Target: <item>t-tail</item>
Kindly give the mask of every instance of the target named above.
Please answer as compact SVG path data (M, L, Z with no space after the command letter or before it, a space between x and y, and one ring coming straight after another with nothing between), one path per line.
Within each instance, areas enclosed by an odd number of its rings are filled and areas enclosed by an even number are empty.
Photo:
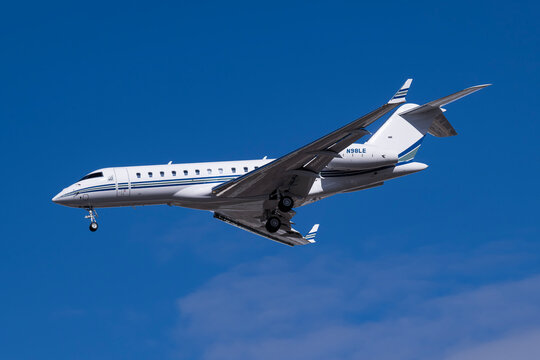
M412 160L419 149L424 138L427 133L437 137L445 137L457 135L457 133L450 123L443 114L446 110L441 107L443 106L491 85L492 84L486 84L471 87L450 95L420 106L415 104L409 103L400 106L371 138L366 143L383 149L387 149L398 154L398 164ZM407 85L411 85L409 81ZM395 94L398 96L402 94Z

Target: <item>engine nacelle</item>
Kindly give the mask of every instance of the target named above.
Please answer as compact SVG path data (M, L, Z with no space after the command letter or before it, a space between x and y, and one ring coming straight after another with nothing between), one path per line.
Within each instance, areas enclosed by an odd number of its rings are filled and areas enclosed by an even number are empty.
M398 154L394 152L382 149L372 145L364 144L353 144L338 154L342 157L337 157L328 164L326 169L333 170L364 170L377 168L396 164L398 160Z

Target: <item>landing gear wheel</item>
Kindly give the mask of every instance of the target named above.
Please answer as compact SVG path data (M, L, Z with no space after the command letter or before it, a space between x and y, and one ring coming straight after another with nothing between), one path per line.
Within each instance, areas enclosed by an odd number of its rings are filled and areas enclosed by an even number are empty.
M282 197L279 202L278 205L279 210L283 212L287 212L291 210L293 208L294 204L294 202L292 198L288 196L284 196L286 197Z
M86 208L89 214L85 216L85 218L90 219L91 222L89 228L91 232L93 232L97 231L98 227L98 225L96 221L97 215L97 213L93 208L89 207L91 208Z
M280 219L274 216L271 216L267 221L265 226L269 233L274 233L279 230L280 226L281 228L281 223Z
M95 222L91 222L91 223L89 227L90 231L93 232L97 231L98 227L98 224Z

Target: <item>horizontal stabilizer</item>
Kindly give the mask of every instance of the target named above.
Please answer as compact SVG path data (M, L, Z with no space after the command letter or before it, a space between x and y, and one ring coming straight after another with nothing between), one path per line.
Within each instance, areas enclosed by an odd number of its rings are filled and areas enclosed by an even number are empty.
M430 102L421 106L409 103L401 105L379 129L366 143L398 154L398 163L410 161L414 158L420 146L425 135L428 133L438 137L444 137L456 135L458 134L443 114L445 110L440 107L443 106L475 92L490 85L488 84L471 87L455 93Z

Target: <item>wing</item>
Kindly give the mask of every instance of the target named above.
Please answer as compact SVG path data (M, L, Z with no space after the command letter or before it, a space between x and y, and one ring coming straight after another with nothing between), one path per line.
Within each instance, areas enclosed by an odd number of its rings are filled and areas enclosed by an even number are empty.
M290 221L287 226L282 226L276 233L269 233L265 228L264 223L261 219L261 212L249 211L220 211L214 213L214 217L219 220L261 236L290 246L310 244L315 242L315 237L318 230L319 224L314 225L310 232L304 237L297 230L290 228ZM294 210L289 213L289 221L294 214Z
M217 186L213 190L213 194L220 197L248 197L267 196L276 191L287 192L300 200L307 195L315 179L323 168L344 149L369 132L363 129L389 112L405 101L405 97L413 79L408 79L388 103L360 118L325 136L307 145L269 163L262 167L243 176Z

